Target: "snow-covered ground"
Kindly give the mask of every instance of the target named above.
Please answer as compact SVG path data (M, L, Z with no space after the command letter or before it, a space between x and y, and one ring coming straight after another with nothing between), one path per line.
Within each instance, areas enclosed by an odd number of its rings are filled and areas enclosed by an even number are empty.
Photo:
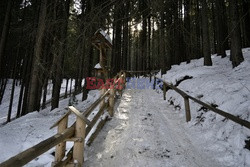
M59 108L52 111L50 111L50 107L39 112L30 113L3 126L0 129L0 149L2 152L0 155L0 163L6 160L22 151L29 148L42 141L56 134L57 128L50 129L51 126L68 111L69 98L63 100L61 100ZM25 166L34 167L38 167L45 166L50 167L52 162L55 160L52 154L55 148L53 148L47 152L36 159L32 161ZM82 111L91 105L99 96L99 92L96 90L91 90L88 95L88 99L83 102L78 102L78 104L75 104L76 108ZM69 124L71 124L75 121L75 117L71 114L69 118ZM72 143L67 143L67 149L70 149L72 147ZM81 94L75 97L78 99L81 99Z
M190 64L183 63L178 66L173 66L171 70L167 72L167 74L162 76L166 81L174 84L186 76L194 77L180 83L178 87L194 97L200 98L203 101L210 104L217 105L219 109L239 117L250 122L250 48L242 49L245 61L237 67L233 69L230 61L229 60L229 50L227 53L227 57L222 59L222 57L212 56L213 66L209 67L203 66L203 58L198 60L192 60ZM250 139L250 129L245 128L213 112L204 110L201 106L191 101L190 102L192 119L188 126L192 132L191 135L196 137L195 138L197 145L203 145L204 149L214 151L214 155L226 166L250 166L250 151L244 148L246 144L245 141ZM176 109L180 109L184 113L184 102L182 97L173 90L169 90L167 93L167 99L169 103L173 103Z
M189 136L184 117L180 112L173 112L173 107L171 107L162 99L162 95L151 89L142 90L136 89L129 89L124 92L113 119L107 123L107 124L93 143L92 146L86 148L85 155L85 166L115 167L117 166L128 167L132 167L136 166L141 167L151 166L160 167L179 167L183 166L190 167L218 167L223 165L219 163L217 159L213 156L213 152L204 152L202 146L196 144L193 140L194 136Z
M152 83L149 85L149 79L137 80L142 83L135 90L136 80L132 79L128 85L121 98L117 102L114 117L108 122L90 147L86 146L85 153L85 166L101 166L105 167L126 166L155 166L159 167L172 166L183 166L187 167L206 166L246 167L250 166L250 151L244 148L245 142L250 136L250 130L222 117L210 111L207 111L199 105L190 101L192 120L188 123L185 122L184 106L183 98L172 90L168 90L167 95L167 101L163 100L161 89L152 90ZM213 65L212 67L203 67L203 59L196 60L192 60L190 64L183 63L179 66L174 66L167 74L163 76L165 80L174 84L179 80L186 76L190 76L194 78L180 82L178 87L191 95L211 104L216 105L221 109L248 121L250 113L250 48L243 50L245 61L239 66L233 69L228 57L222 59L213 55ZM60 108L50 112L49 108L39 112L31 113L12 122L0 127L0 148L3 152L0 156L0 162L1 162L53 135L57 132L55 129L49 130L50 126L67 111L68 98L60 102ZM50 166L54 158L52 154L54 148L49 151L27 165L31 167L38 166ZM97 91L91 91L86 101L78 103L77 108L83 111L87 107L99 96ZM5 105L0 105L0 114L3 110ZM67 148L71 147L72 143L68 143ZM72 122L74 118L69 119Z
M11 79L9 79L6 86L6 90L3 98L2 103L0 106L0 126L7 121L7 115L9 108L11 93L12 86L13 80ZM20 91L21 86L18 84L15 88L13 104L11 118L12 119L16 117L16 115L18 103ZM52 86L53 86L51 81L48 82L47 93L47 100L49 100L51 99L52 91ZM61 86L61 94L63 94L65 93L66 85L66 80L64 79ZM74 79L72 82L72 89L74 89L75 81ZM69 79L68 88L68 93L70 90L70 81Z

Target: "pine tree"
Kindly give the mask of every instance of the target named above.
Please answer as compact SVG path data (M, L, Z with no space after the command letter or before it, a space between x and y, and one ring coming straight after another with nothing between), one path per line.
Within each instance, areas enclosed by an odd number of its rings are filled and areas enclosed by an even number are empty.
M203 36L202 41L203 46L202 47L203 49L204 63L205 66L212 66L211 53L209 34L209 30L208 17L208 9L206 0L202 0L202 38Z
M225 8L225 3L223 1L215 0L215 5L216 17L215 15L216 23L216 35L217 43L216 47L217 51L217 55L219 55L223 58L224 57L226 57L226 51L225 53L226 47L226 42L227 44L226 35L226 28L227 30L226 24L226 20L224 8Z
M239 65L244 60L242 52L241 41L241 35L239 21L238 5L238 1L236 0L232 0L229 2L230 18L231 22L230 31L230 36L231 46L230 55L232 62L233 67L235 67Z

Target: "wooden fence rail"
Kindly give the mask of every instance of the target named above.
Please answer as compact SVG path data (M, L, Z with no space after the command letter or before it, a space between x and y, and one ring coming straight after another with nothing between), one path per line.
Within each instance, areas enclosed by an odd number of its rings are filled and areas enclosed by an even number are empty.
M183 91L169 83L158 77L154 76L154 87L155 89L156 79L157 79L163 82L163 95L165 100L166 98L166 88L168 87L174 90L182 96L184 100L186 116L186 120L188 123L191 119L190 107L189 103L189 99L190 99L197 103L214 112L228 119L249 129L250 129L250 122L249 122L231 114L214 107L209 104L208 104L197 99L196 98L189 95Z
M107 90L102 90L101 95L95 102L82 113L72 106L69 106L69 111L54 124L50 128L58 127L58 133L55 135L22 152L5 161L0 164L0 167L9 167L22 166L26 164L37 157L46 152L50 149L56 146L55 153L55 160L51 165L55 167L63 166L72 167L79 166L83 167L84 157L84 151L85 139L87 135L91 135L87 143L88 145L94 140L98 133L104 125L106 121L106 119L98 121L103 114L105 109L108 109L109 115L113 117L114 106L114 102L117 88L122 89L117 93L121 94L121 90L125 88L126 76L125 72L120 72L115 78L114 87ZM68 128L68 118L71 113L76 114L76 121ZM73 147L69 151L65 157L66 147L66 141L73 141L74 143ZM88 117L94 110L99 104L100 106L99 110L91 120L88 119ZM90 133L95 124L99 123L98 124L96 130L91 134ZM104 98L108 96L107 100ZM122 83L122 85L118 84Z

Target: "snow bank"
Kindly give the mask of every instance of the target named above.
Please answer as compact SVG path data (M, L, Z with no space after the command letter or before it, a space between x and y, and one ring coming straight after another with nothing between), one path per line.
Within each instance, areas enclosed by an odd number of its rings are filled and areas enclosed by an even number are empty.
M6 86L6 90L3 98L2 103L0 106L0 126L5 123L7 119L7 115L9 107L11 94L13 79L8 79L7 85ZM13 103L12 110L11 119L15 119L17 110L19 97L21 87L19 83L19 81L16 87L15 85L15 89ZM47 101L51 100L53 85L51 80L48 81L47 92ZM63 79L61 86L60 93L62 96L65 92L66 88L66 84L67 80L65 79ZM70 88L70 81L71 83L70 79L68 85L67 90L69 94ZM76 80L72 80L72 89L74 89L75 81ZM83 78L82 85L84 84L84 80ZM41 105L43 100L44 99L41 99Z
M0 127L0 150L2 150L2 154L0 154L0 163L21 152L56 134L57 132L57 128L49 129L52 125L68 111L68 106L69 98L60 101L60 107L50 112L50 107L39 112L33 112L28 114L5 125ZM55 147L50 150L35 159L26 165L27 167L42 166L50 167L52 162L54 161L54 153ZM91 105L99 96L99 90L91 90L88 95L88 99L83 102L76 104L76 108L82 111ZM69 118L69 126L75 121L75 117L72 113ZM66 150L68 150L72 147L73 143L67 142ZM81 97L81 93L75 97L80 101Z
M183 63L180 65L176 65L162 77L167 81L175 84L179 80L186 76L190 76L194 78L187 80L180 83L178 87L186 92L190 95L200 99L205 102L216 106L220 109L246 120L250 121L250 61L250 48L242 49L245 61L237 67L233 69L230 61L229 60L229 54L225 59L214 55L212 56L213 66L209 67L203 66L203 58L196 60L192 60L190 64ZM192 119L188 126L192 131L192 135L196 136L197 143L204 145L205 149L217 151L219 152L217 156L220 161L227 166L250 166L250 151L244 148L245 146L245 141L250 135L250 130L239 125L215 113L206 110L196 103L190 101ZM167 100L182 111L184 112L184 102L182 97L173 90L169 90L167 93Z

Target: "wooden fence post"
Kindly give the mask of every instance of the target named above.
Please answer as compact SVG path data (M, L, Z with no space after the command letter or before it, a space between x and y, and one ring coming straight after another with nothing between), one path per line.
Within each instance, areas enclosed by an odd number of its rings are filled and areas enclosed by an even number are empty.
M124 72L124 76L125 82L126 84L126 80L127 72Z
M116 97L116 85L115 87L116 78L114 78L113 85L114 93L114 97Z
M100 103L100 107L98 108L102 108L103 105L104 107L105 103L105 97ZM102 88L101 88L100 92L100 96L102 96L106 91L106 89Z
M186 122L189 122L191 120L190 107L189 102L189 98L188 97L184 97L185 108L186 116Z
M153 90L154 89L156 89L156 77L154 76Z
M111 89L110 90L109 101L109 105L108 110L111 117L113 117L114 107L114 100L115 92L115 88Z
M75 131L75 139L73 149L73 162L74 164L76 160L77 162L79 167L81 166L81 167L83 166L84 158L84 150L85 138L86 124L81 118L77 116L76 120Z
M66 141L59 144L56 146L55 155L55 163L59 162L60 161L64 158L66 149L66 142ZM58 127L58 133L62 133L66 128L67 130L68 120L68 114L59 122Z
M150 76L150 84L152 80L152 75L150 70L149 72Z
M165 101L166 99L166 85L167 84L163 83L163 97Z

